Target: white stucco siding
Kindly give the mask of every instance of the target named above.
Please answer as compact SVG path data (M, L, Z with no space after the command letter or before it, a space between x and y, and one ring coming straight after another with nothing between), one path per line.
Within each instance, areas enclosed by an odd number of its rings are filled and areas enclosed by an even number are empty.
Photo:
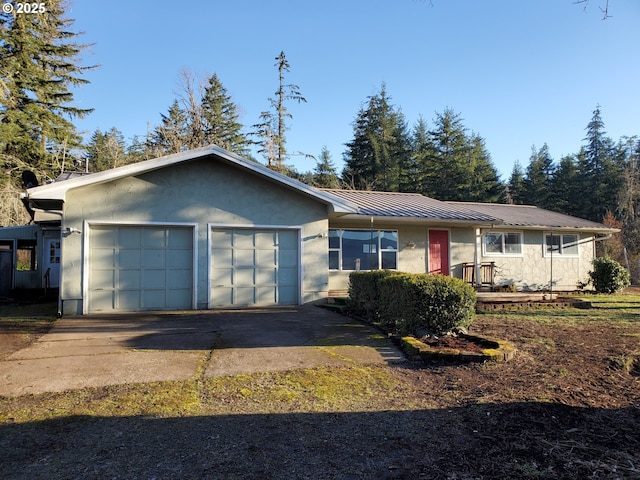
M83 229L86 223L97 222L136 224L193 224L197 232L196 251L196 295L198 308L206 308L208 303L208 290L209 258L208 233L210 224L223 225L297 226L301 228L302 296L304 302L325 296L328 289L328 265L326 239L317 235L328 231L327 206L281 185L216 161L199 160L107 183L74 189L67 192L62 228L71 227ZM80 313L83 293L83 235L69 235L63 239L63 263L64 275L61 293L67 312Z

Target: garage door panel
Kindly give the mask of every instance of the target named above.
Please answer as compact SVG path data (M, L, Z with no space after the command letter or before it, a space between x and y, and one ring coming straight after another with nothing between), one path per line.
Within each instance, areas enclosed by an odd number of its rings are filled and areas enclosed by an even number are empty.
M191 270L177 270L175 269L168 272L168 279L167 285L169 289L191 289L193 281L192 280L192 274Z
M142 245L146 248L160 248L164 249L166 246L166 231L164 228L160 228L146 227L142 232Z
M230 245L227 249L215 248L212 251L212 261L213 265L217 268L222 267L233 267L233 251Z
M123 228L119 228L119 232L117 245L121 248L140 248L141 244L141 233L139 228L131 227L127 227Z
M255 231L255 247L258 249L266 249L273 250L273 248L276 244L276 239L277 237L276 232L270 231Z
M236 305L252 305L256 303L255 292L255 287L235 287L235 296L233 304Z
M255 246L255 236L253 231L236 230L234 233L233 247L241 249L253 249Z
M167 282L166 278L167 274L166 270L162 269L145 269L143 275L143 289L162 289L166 288Z
M215 230L211 232L211 242L215 252L217 248L221 250L230 249L233 245L233 230Z
M235 285L242 286L253 286L255 283L255 270L252 268L238 268L235 272L233 280Z
M281 268L278 270L277 281L278 285L291 286L295 286L298 282L298 272L297 268Z
M214 268L212 272L211 282L214 287L220 287L224 285L231 285L233 282L233 268Z
M233 293L234 288L221 286L217 286L213 288L212 303L215 305L219 305L228 306L234 304Z
M167 263L169 267L173 268L177 267L184 268L191 268L193 260L193 254L191 250L169 250L168 253Z
M280 304L284 304L288 305L297 304L298 302L298 294L297 287L293 287L279 286L278 289L278 299Z
M210 234L211 246L211 287L210 298L211 304L217 306L295 304L299 303L299 235L297 230L268 229L214 228Z
M275 285L277 281L277 269L273 268L256 268L255 273L255 283L258 285Z
M256 250L256 265L263 267L275 267L277 264L277 251L272 248L271 250Z
M275 285L270 287L256 287L256 303L266 305L272 304L276 304L278 300L276 293L277 291Z
M252 268L255 264L255 250L243 249L233 249L233 257L232 264L236 267L248 267Z
M123 311L137 311L142 309L140 294L140 292L138 289L134 290L124 290L120 289L117 293L116 309Z
M166 266L166 251L163 249L145 249L142 254L142 266L146 268L150 267L154 267L163 268Z
M119 273L116 279L117 280L116 287L119 289L141 289L141 270L119 270Z
M285 249L288 250L293 250L297 251L298 245L298 235L296 231L281 231L278 240L278 245L281 250Z
M168 247L172 249L191 249L193 240L191 232L185 229L181 230L172 230L168 231Z
M280 250L278 257L278 263L280 267L297 267L298 263L298 256L297 251L289 250Z
M121 268L125 268L136 267L138 268L142 266L141 259L141 250L128 250L120 250L117 255L117 265Z
M192 289L179 289L177 290L167 290L167 302L170 308L174 310L183 309L185 308L184 305L191 305Z
M145 290L142 297L144 309L150 310L148 309L159 310L164 309L166 304L166 290Z
M115 274L114 270L110 269L111 270L93 270L93 284L94 288L98 289L102 289L106 288L109 289L113 289L115 285Z
M96 290L89 293L89 301L93 311L99 312L100 311L109 311L114 310L115 306L114 299L114 290Z

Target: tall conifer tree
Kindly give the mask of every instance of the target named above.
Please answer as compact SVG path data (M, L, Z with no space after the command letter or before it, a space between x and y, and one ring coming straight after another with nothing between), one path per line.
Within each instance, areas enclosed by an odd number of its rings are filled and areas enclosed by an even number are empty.
M342 174L344 183L356 189L371 190L398 191L400 179L400 169L409 162L410 154L410 145L404 117L391 103L386 91L386 86L383 84L379 93L375 94L368 99L367 108L361 107L354 124L354 139L346 144L348 150L344 153L345 167Z
M249 142L242 132L242 125L238 120L237 108L216 74L208 79L202 100L202 109L204 129L204 137L207 144L214 144L240 155L247 155Z
M11 13L0 13L0 81L2 88L0 95L0 151L4 156L6 162L12 163L19 159L35 169L55 175L50 164L49 154L64 149L65 153L72 148L80 145L80 138L70 120L90 113L92 109L82 109L73 105L72 87L88 83L82 76L89 67L80 65L80 54L87 46L77 42L78 34L71 31L73 20L66 18L62 0L51 0L41 4L43 8L35 13L17 15L15 7Z

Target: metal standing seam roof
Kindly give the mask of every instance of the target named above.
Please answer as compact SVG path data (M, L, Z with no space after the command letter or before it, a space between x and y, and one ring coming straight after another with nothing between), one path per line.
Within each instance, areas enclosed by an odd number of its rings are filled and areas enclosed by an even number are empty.
M509 226L515 226L525 228L538 228L577 229L607 232L614 232L619 230L617 229L608 227L603 224L529 205L492 204L488 203L445 202L454 206L461 206L493 217L500 220L500 223Z
M381 217L397 217L457 221L464 221L488 223L494 223L498 220L491 215L469 209L462 205L454 205L427 197L417 193L407 193L330 189L319 189L357 206L361 215Z

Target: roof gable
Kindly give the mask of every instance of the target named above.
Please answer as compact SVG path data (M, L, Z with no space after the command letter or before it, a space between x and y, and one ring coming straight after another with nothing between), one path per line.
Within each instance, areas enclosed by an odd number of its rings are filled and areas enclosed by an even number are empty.
M201 148L140 162L100 172L73 178L67 180L32 188L27 190L28 197L32 202L50 205L54 202L64 202L67 191L77 188L105 183L131 176L136 176L156 170L208 157L232 165L313 198L331 206L334 212L345 213L357 213L357 207L344 200L327 194L296 180L276 172L256 162L244 158L216 146L208 146Z

